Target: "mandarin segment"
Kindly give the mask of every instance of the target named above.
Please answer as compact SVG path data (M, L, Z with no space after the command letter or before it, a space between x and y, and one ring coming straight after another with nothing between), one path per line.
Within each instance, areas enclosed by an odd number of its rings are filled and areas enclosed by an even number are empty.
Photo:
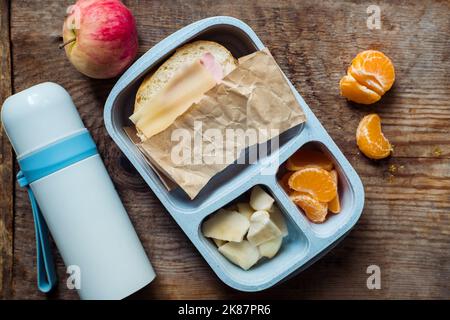
M341 95L352 101L362 104L370 104L379 100L392 86L395 80L395 71L392 61L380 51L372 50L367 50L360 53L353 59L351 64L347 71L347 75L340 79L340 89Z
M291 171L295 171L303 169L308 167L312 167L321 168L329 171L333 169L333 162L321 151L310 148L302 148L296 152L287 160L286 164L286 168Z
M345 97L349 100L361 104L371 104L376 102L381 99L381 96L375 92L360 84L350 75L346 75L341 79L340 84L340 94Z
M328 210L331 212L336 214L340 212L341 211L340 202L339 193L337 193L335 198L328 202ZM332 176L334 181L335 181L336 185L338 185L338 175L336 170L329 171Z
M294 174L292 174L288 181L290 188L296 191L305 192L309 194L316 199L321 202L328 202L332 200L336 196L337 192L337 186L329 172L323 169L319 168L307 168L296 171Z
M358 147L363 154L372 159L382 159L388 157L391 153L392 149L391 145L387 139L383 134L381 130L381 121L380 117L376 114L371 114L364 117L360 122L357 129L356 134L356 140Z
M314 198L308 195L301 193L293 192L290 197L293 202L302 209L309 220L315 223L321 223L325 221L327 214L328 208L326 203L321 202Z

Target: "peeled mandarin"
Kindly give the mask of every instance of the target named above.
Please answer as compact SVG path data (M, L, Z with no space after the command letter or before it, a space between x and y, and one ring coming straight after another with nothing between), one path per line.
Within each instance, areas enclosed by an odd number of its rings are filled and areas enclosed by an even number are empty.
M309 220L315 223L321 223L325 221L327 214L327 203L323 203L312 197L308 195L301 193L293 193L290 197L294 203L302 209Z
M341 210L340 204L339 193L337 193L335 198L328 202L328 210L331 212L336 214L340 212ZM336 170L329 171L332 176L334 181L335 181L336 185L338 185L338 176Z
M353 60L346 74L340 81L340 89L341 95L352 101L362 104L370 104L380 100L383 95L391 88L395 80L395 71L392 61L380 51L372 50L367 50L359 53Z
M288 181L290 188L296 191L308 193L309 194L316 199L321 202L328 202L335 198L337 194L337 185L329 172L323 169L319 168L306 168L295 172L291 176Z
M350 74L362 85L376 92L381 96L387 92L392 86L395 80L395 73L392 61L385 55L382 52L374 50L368 50L360 53L354 58L351 65L348 70L348 74Z
M381 121L380 117L376 114L371 114L364 117L360 122L357 129L356 134L356 140L358 147L363 154L372 159L382 159L388 157L392 151L392 147L388 140L386 139L381 130Z
M341 79L340 84L340 91L341 95L345 97L349 100L361 104L371 104L376 102L381 99L381 96L375 92L360 84L350 75L346 75Z

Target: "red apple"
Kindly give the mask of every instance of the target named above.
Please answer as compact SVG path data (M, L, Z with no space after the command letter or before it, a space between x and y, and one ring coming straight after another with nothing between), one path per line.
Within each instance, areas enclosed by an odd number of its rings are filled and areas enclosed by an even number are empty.
M138 40L135 20L129 9L120 0L78 0L75 5L69 7L67 16L64 22L63 31L64 47L68 58L78 71L90 77L100 79L112 78L122 73L126 67L128 67L135 57L138 49Z

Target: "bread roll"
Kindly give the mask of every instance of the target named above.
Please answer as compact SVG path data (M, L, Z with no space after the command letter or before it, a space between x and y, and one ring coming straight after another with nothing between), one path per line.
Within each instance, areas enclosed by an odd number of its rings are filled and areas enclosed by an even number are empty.
M167 60L153 73L147 75L138 89L135 100L134 112L137 110L149 100L153 98L166 84L173 76L176 71L185 64L188 64L201 58L204 54L208 52L212 54L217 62L222 66L223 75L225 76L233 70L237 65L237 61L225 47L215 42L202 40L200 40L185 45L177 49L175 53Z

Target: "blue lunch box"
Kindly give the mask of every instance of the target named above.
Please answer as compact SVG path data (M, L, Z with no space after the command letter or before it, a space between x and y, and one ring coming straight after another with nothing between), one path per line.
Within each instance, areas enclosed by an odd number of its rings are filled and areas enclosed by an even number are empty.
M279 150L253 164L245 165L232 164L213 178L192 201L179 187L169 193L156 174L148 165L145 159L136 146L128 137L123 128L132 125L128 118L132 113L136 91L147 73L156 68L172 54L179 47L189 42L200 40L210 40L222 44L237 58L252 53L265 47L253 30L240 20L231 17L219 16L200 20L181 29L166 38L153 47L140 58L126 71L113 88L105 104L104 115L106 129L114 141L134 166L220 279L229 286L242 291L260 291L272 286L303 270L326 253L346 235L356 223L361 215L364 203L364 190L360 178L292 84L289 83L307 118L306 122L287 131L280 135ZM259 185L272 195L278 206L283 211L288 227L289 235L283 239L282 247L275 257L269 260L262 260L250 269L246 271L235 265L220 254L215 245L201 234L201 224L209 215L246 194L254 185ZM307 143L313 144L328 154L333 161L339 176L339 192L341 204L341 212L330 217L322 224L311 223L291 200L278 183L276 173L272 175L260 174L265 168L283 163L296 151Z

